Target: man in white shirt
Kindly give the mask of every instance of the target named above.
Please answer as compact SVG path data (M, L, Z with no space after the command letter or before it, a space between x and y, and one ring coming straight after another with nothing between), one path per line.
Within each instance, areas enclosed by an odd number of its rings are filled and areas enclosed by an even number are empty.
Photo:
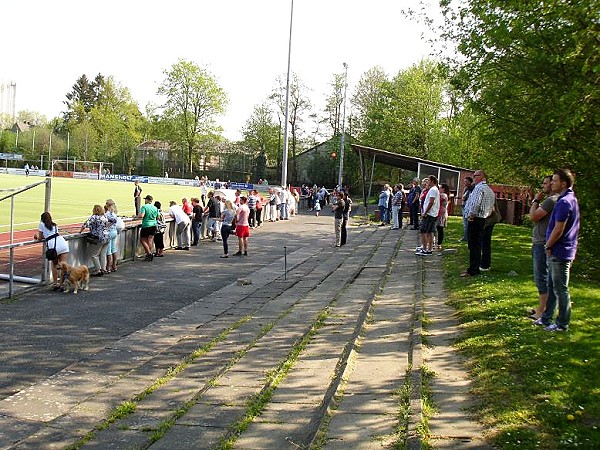
M420 226L422 247L414 253L419 256L425 256L432 255L433 239L439 211L440 207L440 199L437 176L431 175L428 178L429 189L424 200Z
M176 250L190 250L190 231L191 221L188 215L183 210L181 206L177 205L175 201L170 201L169 213L176 223L176 229L177 245Z

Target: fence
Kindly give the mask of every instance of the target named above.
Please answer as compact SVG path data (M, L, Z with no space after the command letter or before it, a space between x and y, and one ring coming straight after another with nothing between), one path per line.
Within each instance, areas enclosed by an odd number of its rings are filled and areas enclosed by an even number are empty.
M24 290L28 287L44 285L50 278L50 265L44 257L44 244L38 241L31 240L23 242L0 245L0 280L8 281L8 283L0 283L0 298L11 298L18 291ZM129 220L126 224L126 229L118 234L117 249L117 258L119 262L128 261L135 261L137 256L143 253L143 249L139 242L139 236L141 225L140 220ZM76 233L63 236L69 245L68 264L73 265L89 265L93 249L86 239L87 233ZM176 226L172 219L167 219L167 229L165 233L165 248L174 247Z

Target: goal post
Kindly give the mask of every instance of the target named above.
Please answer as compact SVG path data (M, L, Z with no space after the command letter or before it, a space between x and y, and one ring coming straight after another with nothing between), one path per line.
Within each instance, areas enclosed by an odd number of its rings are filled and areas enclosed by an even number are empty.
M51 176L54 176L54 172L76 172L94 174L99 178L103 177L107 174L113 173L114 164L110 162L69 159L53 159L51 165Z

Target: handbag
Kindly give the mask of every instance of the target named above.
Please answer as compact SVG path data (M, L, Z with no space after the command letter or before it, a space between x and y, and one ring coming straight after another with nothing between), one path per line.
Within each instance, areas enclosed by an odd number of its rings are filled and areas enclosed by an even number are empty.
M45 254L45 258L48 260L53 261L57 259L58 255L56 248L56 238L57 238L59 234L57 229L55 229L55 233L47 238L46 237L46 242L48 242L52 239L54 239L54 247L52 248L47 248Z
M91 244L95 245L99 245L100 243L100 239L96 236L91 234L87 234L89 235L86 235L86 241Z
M491 214L486 219L485 217L485 222L484 227L488 227L489 226L494 225L502 220L502 217L498 207L497 201L495 199L494 204L494 206Z

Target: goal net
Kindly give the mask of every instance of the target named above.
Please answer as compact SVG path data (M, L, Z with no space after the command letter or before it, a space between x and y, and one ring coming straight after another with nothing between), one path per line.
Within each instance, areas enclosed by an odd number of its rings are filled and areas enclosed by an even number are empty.
M81 160L71 159L67 160L59 159L53 159L51 167L51 174L53 175L57 172L75 172L92 174L96 175L100 178L108 174L113 173L114 164L110 162L94 161Z

